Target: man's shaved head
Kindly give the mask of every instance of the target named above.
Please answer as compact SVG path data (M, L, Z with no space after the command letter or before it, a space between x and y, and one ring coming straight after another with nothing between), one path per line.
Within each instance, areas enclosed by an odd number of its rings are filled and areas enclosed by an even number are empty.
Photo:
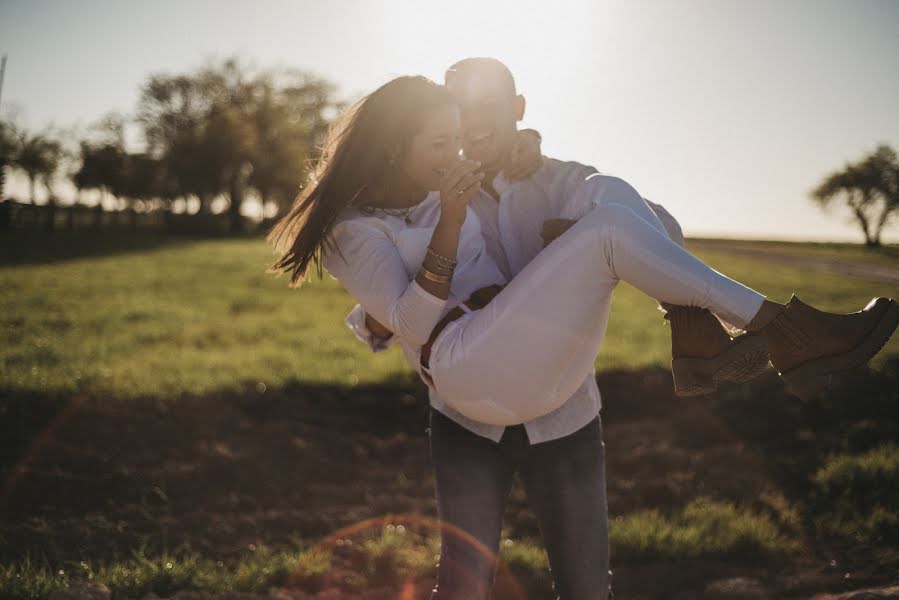
M453 94L461 108L462 143L466 156L483 164L487 173L497 172L508 157L517 134L517 124L523 117L525 105L524 97L517 93L514 79L508 67L496 58L478 57L460 60L447 69L445 75L445 85Z
M505 64L495 58L483 57L475 57L461 60L450 66L445 72L444 81L446 85L452 87L469 83L473 80L486 79L493 79L510 96L516 96L516 86L511 72Z

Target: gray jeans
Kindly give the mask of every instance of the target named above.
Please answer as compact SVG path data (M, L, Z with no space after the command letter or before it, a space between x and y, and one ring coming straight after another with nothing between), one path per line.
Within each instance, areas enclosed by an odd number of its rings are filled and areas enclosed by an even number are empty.
M488 600L495 578L497 553L506 501L516 470L520 474L530 506L536 516L548 555L556 592L559 600L606 600L609 586L609 542L603 441L599 416L578 431L562 438L530 445L523 425L507 427L499 444L471 432L432 408L430 413L430 449L434 473L438 513L441 524L441 549L437 580L431 600Z

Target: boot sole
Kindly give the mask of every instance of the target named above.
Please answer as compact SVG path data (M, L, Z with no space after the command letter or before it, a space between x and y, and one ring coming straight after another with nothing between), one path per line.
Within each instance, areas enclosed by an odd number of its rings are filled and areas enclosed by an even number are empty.
M899 305L894 300L888 299L890 306L878 323L866 337L853 349L845 353L813 360L787 372L780 374L791 392L805 402L834 388L834 379L847 371L863 365L882 349L899 324ZM868 306L878 301L876 298Z
M740 383L748 381L762 374L769 366L769 356L764 336L750 333L736 338L732 346L717 356L710 358L678 358L672 360L672 371L676 395L680 397L689 397L707 394L716 390L718 383L723 381Z

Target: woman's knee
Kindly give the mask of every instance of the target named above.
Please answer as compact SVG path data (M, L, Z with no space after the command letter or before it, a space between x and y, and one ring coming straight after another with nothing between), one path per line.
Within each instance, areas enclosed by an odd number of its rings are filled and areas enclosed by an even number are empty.
M652 227L666 236L671 237L661 219L631 184L621 178L607 175L593 175L587 178L588 186L593 188L594 201L597 207L618 205L628 209L638 217L645 221Z
M629 205L617 203L607 203L596 206L584 219L589 221L588 227L602 238L612 235L623 230L627 231L646 226L651 226L642 219Z
M632 185L625 180L615 176L594 174L586 178L585 182L589 188L592 188L594 201L597 205L620 204L634 208L645 205L645 201Z

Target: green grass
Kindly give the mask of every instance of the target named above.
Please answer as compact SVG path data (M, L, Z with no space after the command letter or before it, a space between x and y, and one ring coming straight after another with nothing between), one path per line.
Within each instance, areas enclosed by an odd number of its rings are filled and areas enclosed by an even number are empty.
M425 536L408 530L402 525L386 524L380 531L368 536L354 546L355 563L362 568L357 569L349 583L360 590L372 585L381 586L399 582L407 578L416 578L430 576L434 571L440 549L439 538L432 536Z
M0 595L11 600L29 600L46 597L50 592L81 582L101 582L109 588L113 599L142 597L151 592L165 597L179 590L262 592L273 586L293 587L310 592L333 587L348 590L378 589L433 577L439 552L439 538L408 530L401 525L386 524L377 529L301 549L273 552L262 546L253 546L236 564L228 565L188 552L175 552L149 557L140 549L127 559L106 563L77 562L55 565L24 558L20 563L0 566ZM610 536L615 557L640 560L661 558L679 560L694 558L759 559L776 557L799 548L770 517L724 503L699 498L673 517L665 517L654 511L636 513L610 523ZM500 545L499 560L515 578L549 591L551 584L547 554L540 540L504 538Z
M39 563L27 555L19 564L0 565L0 595L10 600L34 600L47 597L50 592L72 586L76 582L98 582L108 587L114 600L143 597L151 592L161 596L169 596L180 590L264 592L270 587L290 582L298 588L315 589L325 574L332 568L332 555L328 552L316 547L303 551L272 552L263 546L255 547L235 566L227 566L221 562L201 557L194 553L166 553L155 557L147 556L142 549L136 550L130 558L106 563L74 562L58 565L51 565L43 561Z
M280 386L291 380L349 386L389 381L410 382L412 375L398 349L372 355L347 329L342 320L354 302L330 276L309 282L299 290L287 288L287 278L264 273L274 256L262 239L202 239L148 247L121 254L76 256L70 259L0 266L0 333L7 342L0 349L0 389L58 394L176 397L180 395ZM778 300L786 301L793 290L800 290L802 299L826 310L856 311L872 296L895 292L879 285L844 277L703 251L698 254L716 268ZM653 300L623 283L615 292L610 326L596 365L601 370L669 365L669 332ZM899 354L899 338L894 338L872 364L876 365ZM19 242L40 247L40 238Z
M273 255L262 240L206 240L106 257L88 257L43 264L0 268L0 300L5 309L0 317L0 331L8 342L2 347L0 386L17 390L101 395L166 397L258 386L279 386L291 379L348 386L407 377L404 359L397 351L373 355L351 336L342 319L354 303L331 278L314 282L300 290L288 289L285 278L264 273Z
M899 245L893 244L884 245L878 248L868 248L861 244L841 243L770 241L718 239L708 239L699 238L687 240L687 247L700 246L710 250L717 246L739 249L748 249L829 259L846 262L853 262L886 267L899 268Z
M725 502L718 502L700 497L688 504L680 513L667 517L655 510L645 511L629 514L613 521L610 528L610 538L614 557L629 560L684 560L700 558L729 558L758 559L786 554L798 550L800 544L783 532L782 527L769 516Z
M355 302L328 276L291 291L285 278L264 273L274 256L262 239L113 239L101 233L94 238L34 235L0 242L7 260L0 268L0 336L0 390L17 394L78 394L122 400L144 396L175 399L181 395L259 390L295 382L344 386L412 382L411 372L398 349L373 355L351 335L342 320ZM825 460L810 482L815 494L810 505L795 507L780 494L762 496L750 507L700 498L671 515L656 510L632 513L611 521L610 533L616 560L719 558L750 560L777 557L797 550L803 516L811 518L822 531L866 543L899 543L899 451L894 443L866 446L877 426L864 420L846 434L861 453L835 455ZM386 525L338 547L316 546L274 553L261 546L231 565L189 553L169 553L148 558L141 550L129 558L106 563L39 564L27 556L18 564L0 565L0 597L40 598L74 580L101 581L111 588L114 598L142 597L151 591L164 596L181 589L259 591L286 583L312 591L335 580L350 590L396 583L408 578L433 576L438 539ZM854 311L875 295L896 295L887 285L731 255L706 248L697 253L713 267L782 302L797 290L803 300L826 310ZM667 367L670 360L669 331L653 300L624 283L615 292L609 329L597 362L599 370ZM549 585L547 556L539 540L503 539L499 557L515 576ZM897 335L873 362L876 367L899 355ZM790 252L830 253L836 248L789 244ZM858 247L839 251L864 260Z
M830 457L812 478L816 489L819 526L829 533L851 537L861 542L874 542L899 543L899 445L889 442L859 454L840 454Z

